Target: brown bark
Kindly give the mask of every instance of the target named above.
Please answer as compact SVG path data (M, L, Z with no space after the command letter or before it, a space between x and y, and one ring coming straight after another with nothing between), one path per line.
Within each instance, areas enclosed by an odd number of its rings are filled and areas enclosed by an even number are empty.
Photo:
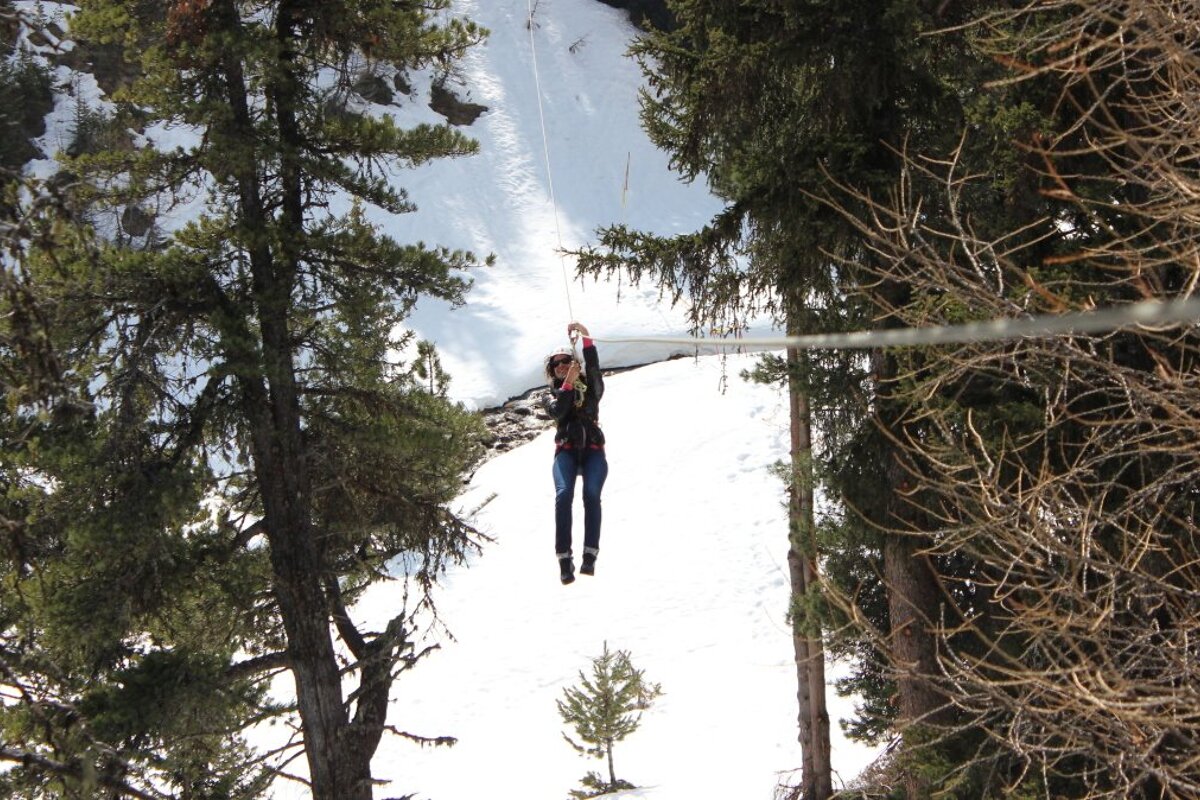
M890 651L892 665L897 671L900 718L905 725L936 722L945 700L931 679L937 672L937 639L933 629L938 600L935 577L927 561L919 552L920 540L913 536L893 534L887 537L884 548L884 576L888 591L891 628Z
M798 723L798 741L801 747L801 797L807 798L812 796L815 779L811 692L810 684L807 678L807 666L810 662L810 657L807 638L800 635L794 629L792 638L797 679ZM793 599L803 593L803 569L800 563L800 558L795 549L790 547L788 554L789 574Z
M820 591L817 564L817 548L814 529L811 430L811 416L807 398L800 385L801 355L797 349L788 349L792 480L792 489L789 507L789 572L793 601L802 601L811 592ZM802 795L807 800L827 800L832 794L829 729L829 719L825 694L824 650L820 634L813 635L809 626L793 625L793 643L797 670L799 739L802 748L803 772Z
M309 485L294 364L289 305L296 264L291 250L278 259L267 240L273 221L265 209L255 156L235 160L232 168L238 184L240 231L248 253L259 333L257 363L246 363L255 353L237 353L230 359L244 368L240 379L244 411L251 432L251 453L263 507L263 527L270 546L274 590L287 640L287 658L294 680L314 800L370 800L372 793L369 766L374 747L364 756L348 734L350 727L322 584L324 566L312 520ZM242 63L232 54L221 63L230 110L234 141L255 142ZM283 240L299 242L303 223L294 206L298 193L298 170L286 170L285 205ZM240 25L237 8L230 0L221 0L212 7L218 28L234 33ZM297 16L286 3L280 10L280 35L296 35ZM294 96L286 82L294 78L287 74L282 92L275 92L276 104ZM378 702L369 704L374 716Z
M936 575L923 551L927 543L920 512L913 498L915 491L914 474L899 443L904 440L904 414L889 397L889 384L897 373L894 358L877 352L872 360L879 387L879 405L877 420L889 445L885 449L883 468L885 503L883 566L888 600L890 631L888 642L888 658L897 683L899 722L901 731L914 732L914 726L936 724L945 711L946 699L933 682L938 673L936 624L938 617L939 592ZM904 775L907 800L919 800L929 795L929 783L913 770Z

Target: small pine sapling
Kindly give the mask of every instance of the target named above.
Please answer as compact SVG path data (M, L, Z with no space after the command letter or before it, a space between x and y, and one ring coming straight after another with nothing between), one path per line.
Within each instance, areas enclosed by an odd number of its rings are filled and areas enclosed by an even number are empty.
M597 758L606 758L609 776L606 783L596 772L589 772L582 780L585 791L575 790L570 793L572 797L581 800L624 789L633 789L634 785L616 778L613 759L613 744L624 739L638 728L642 715L662 693L661 685L646 682L640 669L634 668L628 651L610 651L605 641L603 654L593 659L591 677L579 672L580 682L563 690L563 699L557 701L557 708L564 722L572 726L582 744L564 733L564 738L577 752Z

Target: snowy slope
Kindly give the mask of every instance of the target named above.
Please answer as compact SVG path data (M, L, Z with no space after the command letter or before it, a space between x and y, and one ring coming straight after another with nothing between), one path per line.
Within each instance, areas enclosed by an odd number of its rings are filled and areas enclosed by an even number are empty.
M578 756L564 740L554 701L604 647L627 649L649 680L661 682L665 695L644 715L641 729L615 748L616 774L643 788L625 796L661 800L770 800L781 774L797 768L795 673L787 624L786 513L783 486L768 470L787 455L787 407L775 391L743 382L737 375L754 361L745 357L680 359L608 378L602 408L611 471L604 493L604 527L596 577L580 576L570 587L559 584L553 546L552 440L549 433L482 466L460 501L465 511L486 503L475 520L495 541L468 567L454 571L437 597L442 617L456 641L437 636L442 648L396 683L389 723L422 736L453 735L460 740L453 748L423 748L396 737L386 738L374 762L375 776L395 782L377 792L380 798L412 793L430 800L481 800L487 798L563 799L589 769L604 772L603 763ZM835 728L832 754L840 782L852 778L874 755L871 749L846 742ZM378 585L356 612L381 624L399 605L400 585ZM830 693L833 723L852 709ZM295 786L278 789L279 800L306 796ZM583 518L577 494L576 525Z
M420 209L413 214L376 220L399 240L419 240L496 255L495 267L472 272L475 283L466 307L453 311L428 302L413 317L414 328L437 344L452 378L451 394L475 407L486 407L523 392L540 380L540 358L552 348L566 343L562 334L573 315L598 335L682 335L685 331L682 312L664 307L654 289L573 281L574 263L557 252L592 242L596 227L625 222L644 230L668 234L695 230L720 207L702 186L684 184L668 168L666 155L653 147L639 127L637 97L641 76L637 65L623 54L636 31L624 13L592 0L539 0L531 42L526 0L455 0L455 12L478 21L492 32L486 45L475 50L451 86L463 98L490 109L465 131L481 142L479 155L430 165L397 176ZM609 364L632 364L663 357L668 351L639 344L609 349ZM414 101L386 111L402 122L441 121L423 102Z

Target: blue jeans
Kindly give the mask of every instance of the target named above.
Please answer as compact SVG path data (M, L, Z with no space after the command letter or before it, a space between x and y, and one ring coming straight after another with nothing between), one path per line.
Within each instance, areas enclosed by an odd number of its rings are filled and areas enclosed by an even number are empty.
M553 465L553 476L556 490L555 503L555 547L557 556L563 557L571 553L572 543L572 508L577 474L583 476L584 530L584 552L598 553L601 523L601 491L608 473L608 467L604 450L587 448L582 451L562 450L556 454Z

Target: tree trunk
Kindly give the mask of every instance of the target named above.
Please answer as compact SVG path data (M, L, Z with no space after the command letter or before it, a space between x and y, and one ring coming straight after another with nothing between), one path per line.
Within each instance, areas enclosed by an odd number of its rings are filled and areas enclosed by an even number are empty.
M890 662L897 674L898 706L901 728L909 738L909 744L915 746L926 737L921 732L921 726L937 723L944 707L945 699L929 678L937 673L936 638L931 631L937 599L933 583L934 578L926 560L917 553L920 545L913 537L893 534L887 537L884 550L885 581L888 588L889 612L891 621ZM907 800L924 800L930 793L929 782L914 769L906 769L904 775Z
M607 760L609 775L609 787L615 787L617 782L616 780L613 759L613 745L612 740L606 740L605 744L606 750Z
M889 660L897 681L900 730L910 735L920 732L918 726L937 723L945 713L945 699L933 682L938 672L936 627L938 619L939 593L936 572L921 551L929 544L922 532L927 526L911 497L915 481L901 444L905 439L905 424L900 411L887 397L887 383L897 374L894 358L878 353L872 358L876 376L880 383L878 420L889 444L885 451L883 468L886 496L884 528L884 580L887 591L890 625ZM908 800L921 800L929 796L929 784L914 770L908 770L905 779Z
M885 580L889 591L889 611L891 622L891 654L893 665L898 671L900 717L905 723L936 722L945 700L929 678L937 674L937 640L932 627L936 622L937 600L936 579L926 559L918 553L921 541L912 536L890 535L885 542L884 557Z
M272 222L264 204L255 156L234 161L234 174L238 184L240 234L246 243L252 279L252 294L258 313L259 353L230 353L230 362L246 369L241 378L243 407L251 429L251 452L263 506L265 532L269 543L275 595L287 640L288 662L294 678L313 800L371 800L372 792L368 761L343 758L348 745L348 718L322 584L324 569L312 521L308 472L305 459L289 317L294 260L276 258L268 241ZM230 51L222 63L234 141L254 142L257 135L251 119L247 88L240 58ZM214 2L212 20L223 30L236 34L241 23L233 0ZM284 226L303 226L288 202ZM302 234L303 230L291 230L284 240ZM245 363L257 355L257 364Z
M814 507L810 409L802 385L803 358L798 350L791 347L788 351L792 481L792 489L789 506L789 544L788 561L794 614L805 606L809 593L819 591L816 541L814 527ZM814 633L812 620L796 619L793 624L793 644L797 671L799 739L802 748L803 796L807 800L827 800L832 794L832 774L830 757L829 720L826 702L823 642L819 630Z
M259 300L265 386L249 380L245 399L247 416L252 420L252 447L257 481L262 495L265 529L270 547L275 593L287 639L288 661L294 677L314 800L371 800L370 782L359 780L342 762L342 740L348 721L331 633L327 605L321 582L324 569L312 524L309 489L286 312L281 299L287 296L274 281L270 270L255 270L255 294Z
M800 634L794 622L792 637L797 678L798 724L798 741L801 746L801 797L806 799L812 797L815 791L814 785L815 779L811 692L810 683L807 676L807 666L810 662L808 639ZM800 557L795 548L789 545L788 561L792 603L804 595L804 572Z

